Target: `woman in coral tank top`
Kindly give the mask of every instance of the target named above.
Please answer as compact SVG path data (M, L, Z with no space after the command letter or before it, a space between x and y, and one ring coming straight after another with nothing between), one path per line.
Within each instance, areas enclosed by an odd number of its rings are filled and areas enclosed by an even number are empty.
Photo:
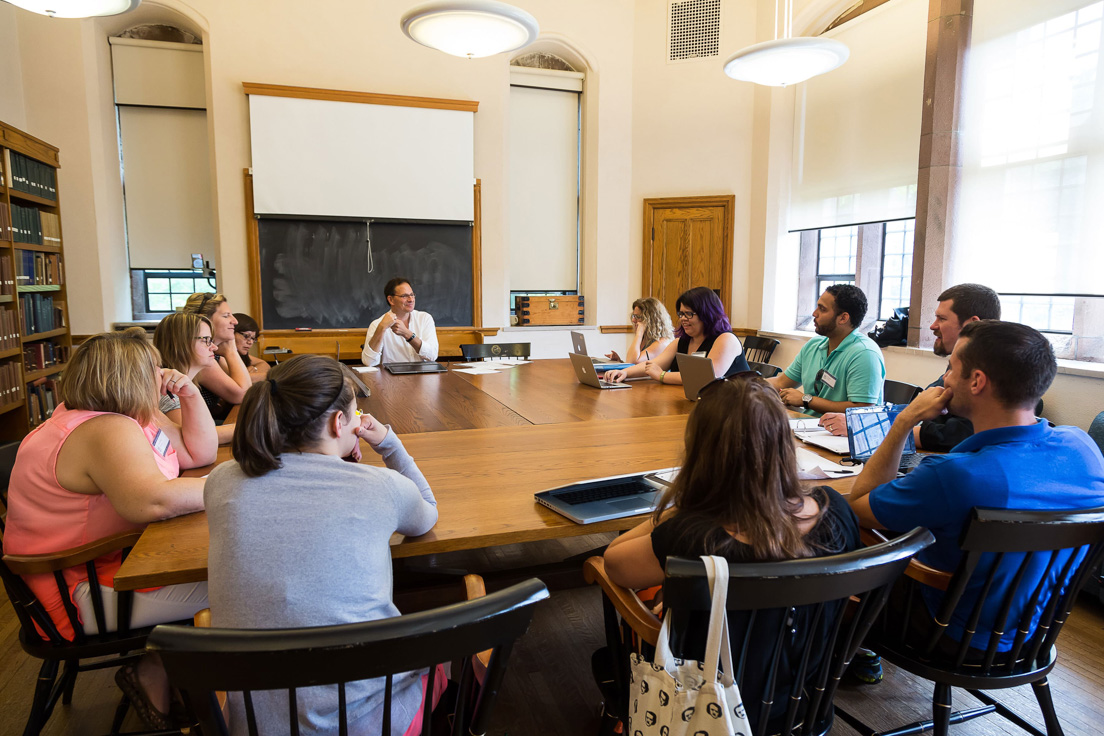
M20 445L10 482L4 552L10 554L48 554L72 548L127 530L138 529L150 522L203 509L203 478L179 478L180 470L213 463L217 450L216 428L197 389L183 372L161 368L159 356L139 327L126 332L95 335L75 350L59 384L61 402L47 421L32 431ZM130 624L135 628L186 618L207 605L206 582L135 593ZM168 705L168 688L162 669L146 660L116 677L129 696L140 699L136 709L157 727ZM72 640L75 632L65 612L61 591L51 575L31 575L24 579L46 609L61 636ZM84 565L64 571L70 599L76 605L84 633L97 634ZM113 578L122 561L118 551L97 560L96 567L108 610L109 629L115 629ZM181 399L181 423L171 422L158 408L159 397L169 391Z

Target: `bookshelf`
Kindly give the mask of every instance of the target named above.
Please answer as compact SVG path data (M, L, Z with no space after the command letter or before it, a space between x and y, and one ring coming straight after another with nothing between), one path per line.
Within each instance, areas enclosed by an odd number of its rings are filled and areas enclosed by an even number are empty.
M17 440L46 418L56 402L55 384L67 362L71 347L57 174L60 165L58 148L0 121L0 443Z

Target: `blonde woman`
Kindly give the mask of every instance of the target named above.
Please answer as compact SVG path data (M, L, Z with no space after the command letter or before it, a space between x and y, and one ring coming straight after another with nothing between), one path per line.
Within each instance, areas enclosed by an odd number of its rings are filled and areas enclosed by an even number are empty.
M209 319L195 313L175 313L167 316L159 323L154 333L153 342L160 354L162 367L172 369L184 374L194 382L195 378L203 369L218 366L215 359L216 349L212 336L212 327ZM181 398L171 391L160 397L159 410L171 421L177 423L181 421ZM219 445L228 444L233 436L234 424L224 424L216 428Z
M147 523L203 509L203 478L180 478L180 470L214 463L217 450L215 426L194 384L182 371L159 367L159 356L139 327L125 332L94 335L74 351L59 384L61 402L48 420L33 430L20 444L9 487L7 524L3 544L5 554L24 555L56 553L122 532L143 528ZM66 600L51 574L27 575L26 582L46 610L60 637L74 639L74 626L65 610L67 605L76 605L85 633L97 633L87 570L81 566L64 571ZM130 624L136 628L187 618L207 605L207 583L175 585L133 594ZM163 668L148 656L118 671L115 678L148 725L159 729L168 727L169 689ZM110 585L122 562L119 551L96 560L95 567L113 628L115 597ZM158 409L158 397L169 391L180 399L180 424L169 421Z
M216 365L204 367L197 375L196 381L205 402L217 420L224 418L232 406L242 403L246 390L252 385L251 376L236 347L234 331L237 322L225 296L220 293L203 292L190 295L182 312L198 314L207 318L211 322L212 338L216 348Z
M606 356L617 363L642 363L655 358L673 339L673 329L671 320L665 308L658 299L647 297L633 301L631 319L634 329L634 335L624 361L615 350Z

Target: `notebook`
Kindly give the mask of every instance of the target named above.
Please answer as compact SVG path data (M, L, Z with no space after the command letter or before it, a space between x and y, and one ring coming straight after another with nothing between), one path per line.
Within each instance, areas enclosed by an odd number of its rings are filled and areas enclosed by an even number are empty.
M420 362L409 362L389 363L384 366L390 373L399 375L423 373L436 373L447 372L447 367L439 363L419 361Z
M584 354L570 353L569 356L578 379L580 383L602 389L610 389L633 388L627 383L616 383L603 380L599 378L596 367L592 362L590 357Z
M905 405L889 405L879 406L848 407L845 414L847 427L847 436L850 454L853 461L857 463L866 463L884 440L893 421ZM899 472L907 472L912 469L919 463L921 456L917 453L913 435L910 431L903 449L899 468Z
M590 357L591 361L595 364L595 370L599 373L609 370L624 369L634 365L630 363L618 363L603 357ZM581 332L575 331L570 331L574 353L582 355L588 355L585 343L585 337Z
M652 512L661 497L661 485L647 478L650 474L630 474L592 480L547 490L533 494L537 502L580 524L586 524Z
M684 392L687 399L693 401L697 401L699 391L715 379L713 362L709 358L683 354L676 354L676 360L683 384Z

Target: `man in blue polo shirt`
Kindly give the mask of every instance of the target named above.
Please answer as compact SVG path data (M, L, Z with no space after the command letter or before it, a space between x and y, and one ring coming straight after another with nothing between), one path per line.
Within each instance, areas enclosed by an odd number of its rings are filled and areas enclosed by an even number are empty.
M902 532L920 525L932 530L936 544L917 555L921 562L944 571L954 571L961 557L958 542L973 507L1017 509L1072 509L1104 506L1104 457L1089 436L1077 427L1054 427L1034 416L1034 406L1053 380L1058 368L1050 342L1038 331L1020 324L987 320L965 324L952 351L942 387L928 387L898 416L886 438L855 481L849 501L863 526ZM920 422L938 417L947 410L972 422L974 434L954 447L949 454L926 457L910 475L895 480L905 439ZM1027 581L1019 588L1024 591L1010 620L1018 620L1036 583ZM922 593L929 612L937 611L943 592L924 587ZM980 579L969 586L959 610L969 610L979 592ZM1006 560L998 579L1006 582L1015 576L1017 560ZM990 632L979 628L972 641L976 647L985 648ZM952 620L948 634L960 641L964 620ZM1000 650L1007 651L1016 632L1010 630L1001 641Z
M818 300L813 316L815 333L820 336L809 340L788 368L768 381L777 388L784 404L814 416L829 412L842 412L848 407L880 403L883 398L885 367L881 351L872 340L858 331L867 311L867 299L858 287L846 284L836 284L828 287Z

